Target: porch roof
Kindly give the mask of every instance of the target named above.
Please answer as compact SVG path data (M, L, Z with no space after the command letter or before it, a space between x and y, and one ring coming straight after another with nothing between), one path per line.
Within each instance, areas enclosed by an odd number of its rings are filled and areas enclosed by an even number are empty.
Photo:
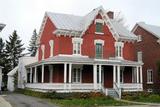
M94 64L109 65L113 65L128 66L136 66L144 64L139 62L134 61L130 61L122 59L113 58L109 59L98 59L90 58L86 56L82 56L66 55L58 55L56 56L42 60L42 61L37 62L26 65L26 67L35 66L37 66L43 64L51 64L66 63L81 64Z

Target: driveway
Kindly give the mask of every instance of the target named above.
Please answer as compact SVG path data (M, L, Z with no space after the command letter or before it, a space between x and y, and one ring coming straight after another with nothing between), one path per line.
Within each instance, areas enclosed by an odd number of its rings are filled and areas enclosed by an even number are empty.
M24 95L22 94L18 94L12 93L14 94L7 94L6 96L2 97L12 105L12 107L59 107L55 105L51 103L50 103L45 100L33 97Z

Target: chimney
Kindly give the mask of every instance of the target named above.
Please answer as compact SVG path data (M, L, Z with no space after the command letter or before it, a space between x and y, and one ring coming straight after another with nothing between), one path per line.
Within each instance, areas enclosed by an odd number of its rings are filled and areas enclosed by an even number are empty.
M112 11L108 11L107 14L110 19L114 19L114 12Z

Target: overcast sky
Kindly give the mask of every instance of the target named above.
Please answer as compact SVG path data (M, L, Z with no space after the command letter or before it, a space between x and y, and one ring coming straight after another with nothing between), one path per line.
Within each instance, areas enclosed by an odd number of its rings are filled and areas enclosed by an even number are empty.
M126 22L130 27L129 26L130 29L134 26L136 22L142 21L147 23L149 24L160 25L160 0L0 0L0 23L4 23L7 25L6 26L0 34L2 38L7 39L10 34L12 34L13 30L17 30L18 34L25 44L26 48L31 37L32 33L34 29L37 29L37 33L39 30L45 11L47 11L59 13L65 13L79 15L83 16L95 8L101 5L102 5L104 9L111 10L118 12L122 12L127 22Z

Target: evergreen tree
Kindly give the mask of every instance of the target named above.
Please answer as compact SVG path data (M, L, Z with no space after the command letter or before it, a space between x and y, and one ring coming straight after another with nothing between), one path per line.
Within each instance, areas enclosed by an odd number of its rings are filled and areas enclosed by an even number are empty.
M0 38L0 66L3 66L5 62L5 55L6 57L5 52L4 46L5 48L5 43L4 43L2 38Z
M31 38L30 43L28 49L30 56L35 56L36 54L37 48L36 44L37 36L36 28L33 32L33 34Z
M9 36L9 41L6 41L6 53L8 62L8 66L10 66L9 69L10 67L9 71L14 68L14 67L18 65L18 59L23 56L25 55L22 54L23 50L25 50L25 48L23 48L24 43L23 45L22 42L21 44L22 40L20 40L19 36L18 36L16 31L14 31L12 35Z

